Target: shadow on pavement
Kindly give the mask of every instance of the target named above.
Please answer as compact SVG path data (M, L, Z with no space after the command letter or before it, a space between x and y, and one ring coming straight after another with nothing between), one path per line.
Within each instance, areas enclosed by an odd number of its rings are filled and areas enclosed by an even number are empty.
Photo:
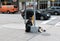
M42 36L51 36L51 34L49 33L44 32L46 33L41 33Z

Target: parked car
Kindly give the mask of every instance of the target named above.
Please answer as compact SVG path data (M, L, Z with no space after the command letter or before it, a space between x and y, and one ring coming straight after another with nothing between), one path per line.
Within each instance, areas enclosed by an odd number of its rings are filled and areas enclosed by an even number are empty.
M52 6L48 8L47 7L46 12L47 12L51 14L52 15L60 15L60 6Z
M40 20L46 20L50 18L51 17L50 14L43 12L41 12L38 10L35 11L36 15L36 19L38 20L42 19ZM26 17L28 20L30 16L31 18L34 14L34 10L32 9L26 9L28 10L24 10L24 12L21 14L24 19L25 13L25 11L26 11Z
M12 5L12 4L8 2L6 5L4 3L0 8L0 12L5 13L13 13L18 12L18 7L16 5Z

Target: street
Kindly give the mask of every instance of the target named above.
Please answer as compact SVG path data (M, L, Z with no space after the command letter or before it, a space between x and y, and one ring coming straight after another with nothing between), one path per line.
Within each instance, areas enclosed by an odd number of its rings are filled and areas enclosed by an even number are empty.
M42 21L41 19L41 21L36 21L36 23L39 23L40 22L40 24L50 25L55 26L57 26L60 21L60 17L59 19L60 16L58 15L51 15L51 18L48 20L43 21L45 20Z
M24 26L22 24L24 24L24 20L22 18L20 14L0 14L0 26L5 27L7 27L12 28L8 25L14 26L14 24L16 26L16 24L20 24L22 26ZM19 26L16 28L20 29L20 26ZM16 27L12 27L14 28ZM22 28L23 28L24 27L22 27Z
M14 23L19 23L20 19L19 17L21 16L18 14L0 14L0 25L3 24Z
M19 24L23 23L24 25L24 20L21 16L20 14L0 14L0 25L13 24ZM59 25L60 21L60 15L52 15L50 19L48 20L36 20L36 25L40 26L40 24L45 25L46 25L59 26L60 24ZM23 29L24 29L24 28L23 27Z
M60 32L59 34L60 28L60 14L59 16L60 12L60 2L59 4L60 1L58 0L35 0L37 1L33 0L0 0L0 6L1 4L0 9L0 41L60 41ZM36 27L40 27L44 30L38 29L36 30L39 31L35 33L34 31L34 33L32 32L28 32L30 33L25 32L27 27L25 25L25 21L22 17L21 14L21 12L24 17L25 12L23 15L23 11L27 9L33 9L34 7L34 10L37 9L39 10L36 16L38 15L38 18L40 19L40 15L40 14L44 16L44 18L42 17L41 18L42 20L38 20L35 20L36 24L35 22L36 26L35 24ZM50 14L54 14L56 15L51 15L51 18L49 17L51 19L47 20L43 20L43 19L46 17L46 19L49 15L50 17ZM34 29L32 29L31 27L30 30L31 31L31 28L32 30L33 31L35 30L35 28L33 25ZM40 12L40 10L43 11L43 12ZM45 10L47 12L44 12ZM29 16L29 11L28 14ZM33 2L34 1L36 2ZM36 15L36 12L35 13Z
M44 29L46 29L46 32L38 33L25 33L24 28L25 30L24 20L21 16L20 14L0 14L0 41L37 41L41 40L42 41L60 41L60 32L59 34L60 28L59 29L60 25L59 22L60 24L60 15L56 16L58 15L52 15L50 19L48 20L36 20L36 25L40 26Z

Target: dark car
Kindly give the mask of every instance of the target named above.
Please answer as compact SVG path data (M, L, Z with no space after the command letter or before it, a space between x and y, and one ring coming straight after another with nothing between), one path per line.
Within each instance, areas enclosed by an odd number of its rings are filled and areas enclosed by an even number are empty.
M46 20L50 18L51 17L50 14L48 14L44 12L43 13L38 10L35 11L36 15L36 19L38 20L42 19L40 20ZM34 10L33 9L29 9L25 10L22 14L21 14L24 19L25 13L26 10L26 18L29 19L30 16L31 18L34 14Z
M47 12L51 14L52 15L60 15L60 7L58 6L52 6L48 8L47 7L46 12Z

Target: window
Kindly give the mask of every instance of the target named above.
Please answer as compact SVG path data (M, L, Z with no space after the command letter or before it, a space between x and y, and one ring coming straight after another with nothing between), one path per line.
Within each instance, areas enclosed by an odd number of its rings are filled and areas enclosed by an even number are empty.
M54 7L50 9L56 9Z
M7 3L6 5L11 5L11 3Z
M1 2L4 2L4 0L1 0Z
M55 9L60 9L59 7Z

